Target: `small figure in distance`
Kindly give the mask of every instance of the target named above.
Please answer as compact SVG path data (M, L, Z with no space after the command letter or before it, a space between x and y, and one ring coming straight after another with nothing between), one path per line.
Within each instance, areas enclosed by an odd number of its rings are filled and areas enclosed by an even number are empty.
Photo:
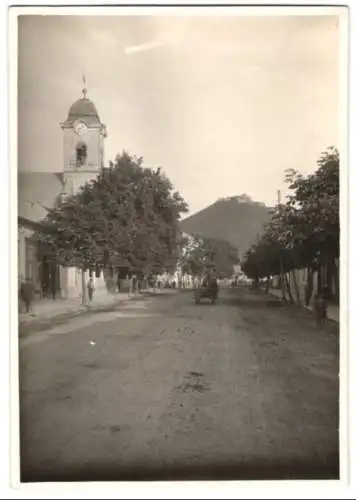
M94 288L95 290L94 283L92 276L89 280L87 285L88 293L89 302L91 303L93 299L94 290Z
M329 291L326 285L322 290L315 295L313 302L313 309L315 322L315 326L320 327L324 326L326 322L327 316L327 311L329 296Z

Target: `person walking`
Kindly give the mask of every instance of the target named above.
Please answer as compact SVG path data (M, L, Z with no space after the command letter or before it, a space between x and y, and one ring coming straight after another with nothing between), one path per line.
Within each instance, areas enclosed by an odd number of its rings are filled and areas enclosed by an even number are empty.
M32 306L34 299L34 286L31 280L27 278L26 281L22 282L20 286L20 297L24 304L25 304L26 311L28 314L32 310Z
M88 293L89 302L91 303L93 299L94 289L95 291L94 281L92 277L89 280L87 285Z

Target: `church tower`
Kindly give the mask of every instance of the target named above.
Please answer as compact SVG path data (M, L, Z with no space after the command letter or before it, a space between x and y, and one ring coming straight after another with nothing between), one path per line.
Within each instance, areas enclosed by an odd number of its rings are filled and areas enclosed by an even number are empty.
M82 97L72 104L69 110L68 117L61 125L63 132L63 159L64 163L63 168L64 193L67 195L75 194L85 183L96 178L100 170L104 165L104 144L107 133L106 127L101 121L98 113L93 103L87 96L87 90L85 84L85 77L83 77L83 84Z

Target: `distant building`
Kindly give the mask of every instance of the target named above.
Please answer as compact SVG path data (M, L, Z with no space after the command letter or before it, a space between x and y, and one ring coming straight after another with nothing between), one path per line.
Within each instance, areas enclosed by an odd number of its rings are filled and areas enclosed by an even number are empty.
M18 177L18 265L19 279L31 279L41 295L72 297L79 296L81 292L81 283L80 270L75 268L65 268L38 258L35 242L33 236L35 230L41 229L41 221L45 216L48 210L53 208L67 196L74 194L87 182L96 178L100 170L104 165L104 147L107 134L106 126L101 122L99 115L93 103L87 96L87 92L84 87L82 97L73 103L69 110L66 120L60 124L63 136L63 169L59 172L51 173L45 172L27 173L19 172ZM97 286L105 286L104 279L100 270L96 276Z

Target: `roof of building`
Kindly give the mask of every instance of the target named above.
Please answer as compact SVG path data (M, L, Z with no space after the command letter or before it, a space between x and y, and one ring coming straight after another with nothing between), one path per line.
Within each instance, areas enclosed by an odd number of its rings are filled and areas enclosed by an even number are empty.
M61 192L62 186L59 175L55 173L45 172L18 172L18 216L34 222L37 222L44 218L49 209L54 208L58 196Z
M83 97L74 102L70 108L68 115L67 122L72 123L76 120L82 119L89 125L98 124L102 123L100 121L99 115L94 104L91 100L86 97Z

